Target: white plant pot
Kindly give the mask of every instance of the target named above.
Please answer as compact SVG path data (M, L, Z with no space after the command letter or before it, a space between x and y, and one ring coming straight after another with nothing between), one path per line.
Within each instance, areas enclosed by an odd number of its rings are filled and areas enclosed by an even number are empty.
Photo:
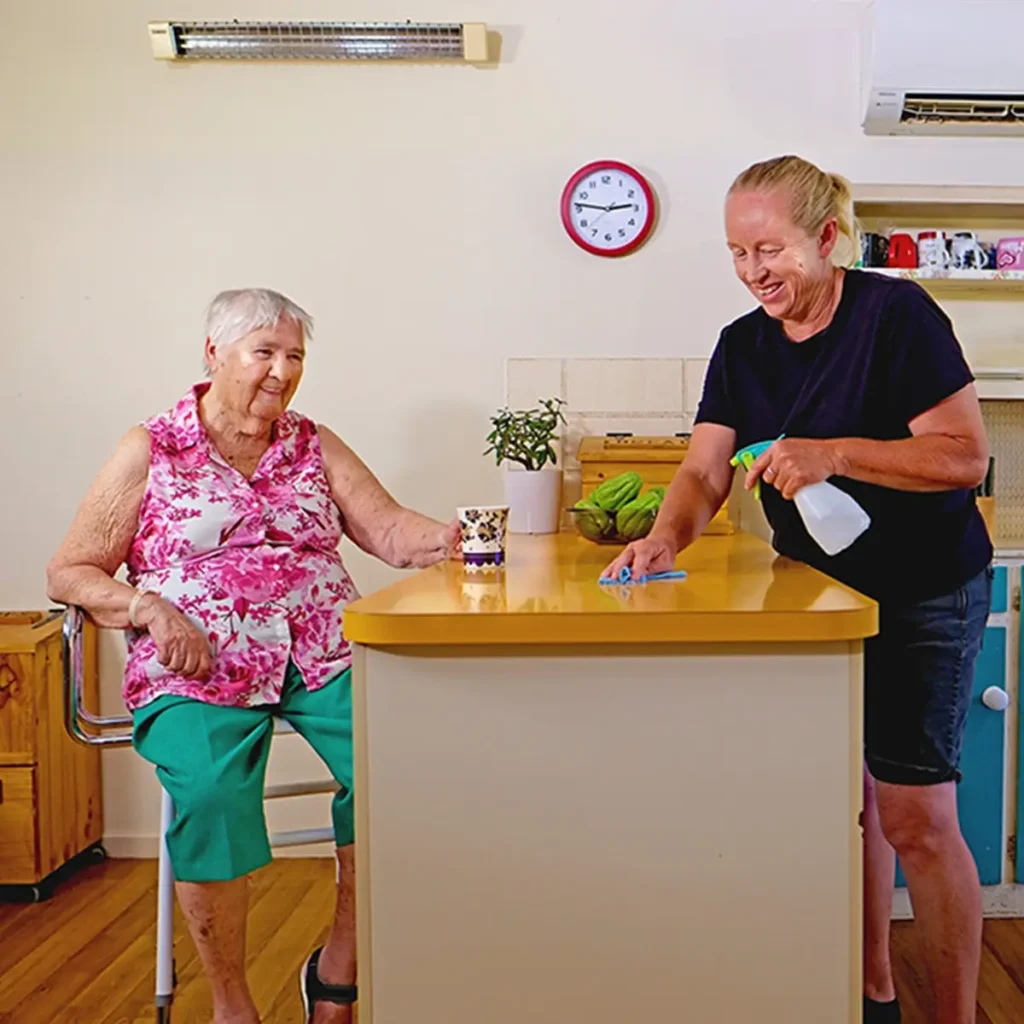
M508 531L512 533L543 534L557 533L560 527L561 513L562 471L550 469L534 471L507 469L505 474L507 503L509 507Z

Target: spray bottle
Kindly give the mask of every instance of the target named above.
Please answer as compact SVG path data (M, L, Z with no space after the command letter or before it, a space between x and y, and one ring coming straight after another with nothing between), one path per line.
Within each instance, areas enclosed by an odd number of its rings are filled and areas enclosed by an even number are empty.
M809 534L829 556L834 556L849 547L870 525L870 517L850 495L826 481L802 487L794 496L794 501ZM750 445L738 451L731 460L731 466L741 466L748 472L755 461L776 442L765 441ZM761 478L755 483L754 496L759 501L761 497Z

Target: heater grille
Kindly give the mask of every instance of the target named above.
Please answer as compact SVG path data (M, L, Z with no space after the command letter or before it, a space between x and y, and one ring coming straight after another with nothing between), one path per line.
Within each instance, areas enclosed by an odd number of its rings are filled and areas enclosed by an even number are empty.
M309 22L297 23L227 22L167 22L149 24L155 56L169 59L276 60L308 59L340 60L481 60L480 41L485 38L482 26L453 23Z

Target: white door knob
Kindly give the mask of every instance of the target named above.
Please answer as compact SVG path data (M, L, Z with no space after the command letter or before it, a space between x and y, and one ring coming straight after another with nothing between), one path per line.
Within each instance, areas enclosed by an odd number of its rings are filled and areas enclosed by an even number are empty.
M993 710L1003 712L1009 706L1010 700L1008 693L998 686L990 686L984 690L981 698L984 705Z

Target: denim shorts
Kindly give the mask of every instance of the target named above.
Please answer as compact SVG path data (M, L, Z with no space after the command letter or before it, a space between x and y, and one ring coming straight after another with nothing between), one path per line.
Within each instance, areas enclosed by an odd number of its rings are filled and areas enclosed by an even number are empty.
M990 607L993 573L991 566L949 594L907 606L889 607L880 603L880 632L865 642L865 758L871 775L882 782L907 785L931 785L960 780L959 764L966 720L971 701L976 660L981 648Z

